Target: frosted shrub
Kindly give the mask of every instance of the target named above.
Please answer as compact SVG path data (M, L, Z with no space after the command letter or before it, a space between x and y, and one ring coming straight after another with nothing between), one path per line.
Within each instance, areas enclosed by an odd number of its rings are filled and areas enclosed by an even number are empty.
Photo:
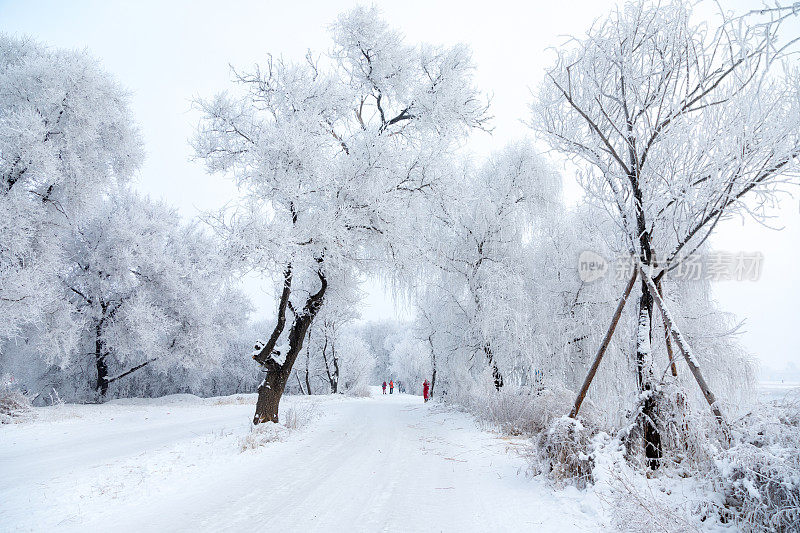
M356 397L365 398L371 397L371 393L369 385L365 382L363 382L358 384L351 388L349 388L345 391L345 395L352 397Z
M280 417L281 422L277 424L270 422L252 425L248 434L240 439L239 446L241 452L253 450L270 443L284 441L292 432L304 427L320 415L317 407L314 403L298 402L298 405L294 405L281 412Z
M532 434L539 429L541 418L536 412L536 400L534 395L529 392L520 394L520 391L511 391L507 389L488 395L486 406L488 413L488 419L505 434L512 435Z
M508 386L499 391L491 391L485 398L486 420L493 424L504 433L510 435L532 435L540 433L549 427L554 417L564 414L565 405L569 405L572 399L570 392L565 389L558 388L535 390L528 388L513 388Z
M720 461L720 481L724 492L726 505L742 528L749 531L800 531L800 470L797 463L797 449L783 456L774 454L768 449L762 449L748 443L744 443L727 450Z
M704 469L714 455L723 445L724 438L717 421L708 410L697 411L693 409L685 393L680 387L673 384L667 384L655 393L655 413L656 421L662 440L663 452L662 463L676 465L684 469Z
M290 429L284 425L270 422L260 424L251 426L249 433L240 440L240 451L243 452L256 449L269 443L282 441L288 436Z
M19 391L12 389L10 378L4 377L0 386L0 424L4 424L17 423L32 419L35 415L30 399Z
M573 484L580 488L585 488L588 484L593 482L593 474L594 462L590 431L579 421L565 416L552 420L549 428L539 434L536 440L531 458L533 472L537 474L543 473L549 475L558 485L567 484Z
M719 454L715 460L717 484L724 494L726 507L741 528L748 531L800 531L800 410L796 401L775 402L760 412L750 413L744 420L744 426L737 428L738 433L735 445Z
M670 491L657 481L643 479L635 472L625 467L609 471L600 498L613 508L612 523L616 530L626 532L658 531L664 533L681 533L689 531L699 531L697 523L707 519L715 509L706 502L694 503L679 497L672 497Z

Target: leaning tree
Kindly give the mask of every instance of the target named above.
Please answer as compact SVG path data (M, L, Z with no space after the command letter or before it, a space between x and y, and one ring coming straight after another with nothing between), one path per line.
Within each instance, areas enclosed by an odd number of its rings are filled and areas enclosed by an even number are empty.
M415 197L430 187L440 161L453 144L473 128L482 128L487 120L487 106L471 83L473 67L467 47L410 46L381 20L376 10L359 8L341 16L332 27L333 51L318 58L309 53L304 62L292 63L271 58L248 74L234 72L235 90L198 103L203 115L194 143L196 156L205 161L209 171L231 174L242 193L232 211L215 218L217 227L225 234L230 255L242 268L259 270L276 280L278 299L275 326L268 339L257 345L253 357L265 370L253 422L278 421L278 404L307 332L323 304L329 284L351 279L392 257L396 241L394 235L405 227L406 214L414 207Z
M542 86L534 109L533 125L553 147L580 163L586 196L616 215L618 231L625 248L617 252L632 255L643 268L635 297L637 324L635 339L636 380L643 395L642 415L646 457L652 467L657 466L661 451L659 430L654 422L652 328L654 302L664 307L659 291L667 273L698 252L721 220L746 213L763 217L780 184L795 167L800 150L800 92L796 73L778 61L787 51L777 38L780 23L754 24L725 16L715 29L693 23L690 4L681 0L665 4L642 1L629 3L593 27L583 39L576 39L557 51L557 58ZM675 337L668 310L663 312L666 329ZM713 404L713 397L704 386L705 398ZM687 356L691 371L697 370Z

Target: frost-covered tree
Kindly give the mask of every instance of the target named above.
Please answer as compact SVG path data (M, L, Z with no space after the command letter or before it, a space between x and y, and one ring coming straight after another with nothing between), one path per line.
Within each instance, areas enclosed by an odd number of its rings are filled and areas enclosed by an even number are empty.
M400 338L409 327L407 323L388 320L365 322L354 326L352 331L366 342L370 351L375 357L375 366L370 383L376 385L388 379L390 372L390 356L391 350L397 338Z
M422 212L415 235L423 252L418 257L427 294L420 292L418 301L420 320L416 323L422 339L429 344L438 342L439 348L428 348L434 355L439 351L462 352L467 359L464 364L478 373L488 367L495 389L500 390L504 383L504 373L512 371L531 345L523 340L531 332L524 286L530 282L523 267L527 245L536 235L536 219L548 216L560 206L560 179L527 144L518 144L494 155L478 170L466 166L442 182L430 199L427 211Z
M252 346L252 340L265 325L244 320L226 329L225 333L220 335L219 353L210 359L202 354L195 360L189 360L185 357L171 357L144 367L120 380L115 381L109 393L119 397L158 397L171 394L186 393L203 397L224 396L235 394L256 392L261 376L257 368L240 363L247 358Z
M86 53L49 48L31 40L0 35L0 236L0 338L18 334L21 326L35 322L64 323L66 310L58 304L60 297L55 277L63 265L61 240L66 229L83 218L100 199L119 183L127 181L142 162L142 143L129 111L126 92Z
M345 283L341 281L332 283L326 295L326 301L308 332L304 347L294 365L289 384L295 391L294 382L302 394L314 394L314 391L336 393L364 394L372 378L376 362L376 358L371 348L360 334L360 328L356 328L355 321L360 318L358 307L362 296L354 283Z
M348 361L362 365L347 354L348 348L342 345L346 338L351 345L351 340L354 320L359 318L358 307L361 297L354 284L340 280L330 284L331 289L327 292L325 306L320 310L316 320L309 329L303 350L299 356L293 369L293 373L301 393L312 394L314 390L325 390L333 394L346 391L340 386L342 375L348 371L344 357L349 357ZM368 348L363 349L356 350L368 355ZM367 366L374 367L374 360ZM322 381L322 387L316 384Z
M326 296L326 304L319 314L316 328L312 328L310 336L315 338L316 350L321 357L331 393L344 392L340 387L342 371L347 371L344 367L343 355L347 355L348 348L342 345L347 329L352 327L352 323L360 316L357 309L361 296L352 280L348 283L345 279L338 282L334 281ZM368 350L361 346L357 346L355 350L367 354ZM354 340L350 338L348 343L353 344ZM375 366L373 361L371 368Z
M615 215L620 246L616 253L629 253L650 270L656 282L697 252L721 220L746 213L762 218L785 177L795 170L800 148L800 87L795 69L781 71L778 24L754 25L724 17L716 28L694 23L689 2L656 3L641 1L628 3L597 24L586 35L557 50L556 64L549 70L535 106L533 125L551 145L581 165L586 196ZM654 300L643 279L636 297L636 376L639 389L645 393L653 388L652 323ZM646 453L654 467L661 453L660 438L654 420L654 401L645 400L643 410Z
M99 207L93 216L77 226L66 248L71 267L61 275L65 295L71 306L78 337L75 353L65 353L64 358L79 359L83 353L91 354L96 371L95 389L101 397L106 394L109 384L149 365L165 368L171 365L200 368L207 368L220 359L230 338L247 318L249 303L240 293L229 286L227 268L218 253L219 243L206 235L195 225L183 225L174 209L126 191L120 191ZM45 339L50 332L42 331Z
M399 339L395 339L390 355L390 376L394 381L404 383L408 392L419 394L424 380L430 380L435 376L433 364L436 356L432 352L430 345L424 340L417 337L411 330L407 330Z
M375 357L364 340L351 332L346 332L341 335L338 345L338 353L340 373L338 383L338 391L345 394L362 395L368 395L368 386L375 367Z
M303 63L292 63L271 59L250 74L235 73L236 90L199 103L204 116L194 143L196 155L205 161L210 171L231 173L242 192L237 210L218 224L238 265L262 271L277 280L278 305L275 328L266 341L255 350L254 357L267 373L259 394L254 422L277 421L279 401L308 331L324 301L331 279L355 280L352 273L370 271L392 255L393 245L416 196L430 188L443 154L469 130L486 124L486 106L471 83L473 67L466 47L407 46L399 33L390 29L375 10L359 8L342 15L332 27L334 46L330 53L318 59L309 53Z

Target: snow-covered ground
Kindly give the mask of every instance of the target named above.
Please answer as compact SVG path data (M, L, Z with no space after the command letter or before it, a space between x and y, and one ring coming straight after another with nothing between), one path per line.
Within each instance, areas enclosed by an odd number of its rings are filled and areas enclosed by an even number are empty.
M0 528L4 531L94 531L112 528L116 531L477 531L590 531L603 529L602 505L592 493L582 493L571 487L556 491L542 479L526 476L526 460L518 453L524 442L481 431L470 417L409 395L382 395L375 391L372 398L316 397L286 397L282 403L284 421L296 417L299 429L281 433L279 440L243 451L254 403L254 396L203 399L183 395L144 400L116 400L103 405L67 405L39 409L36 422L0 426Z
M794 397L800 398L800 382L790 381L761 381L759 384L759 396L763 401L776 400L782 400Z

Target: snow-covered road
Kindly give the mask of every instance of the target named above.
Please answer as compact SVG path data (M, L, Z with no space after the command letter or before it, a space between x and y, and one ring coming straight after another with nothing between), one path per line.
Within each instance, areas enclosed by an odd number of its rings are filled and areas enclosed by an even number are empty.
M522 443L479 430L469 416L424 403L418 396L377 394L372 398L313 397L285 398L283 407L300 413L301 420L312 409L319 415L281 441L241 453L238 446L247 431L253 397L203 400L191 397L115 402L100 406L66 406L42 410L36 423L0 427L0 530L26 530L207 531L520 531L590 531L600 529L596 502L572 488L556 491L540 480L525 476L525 461L516 450Z

